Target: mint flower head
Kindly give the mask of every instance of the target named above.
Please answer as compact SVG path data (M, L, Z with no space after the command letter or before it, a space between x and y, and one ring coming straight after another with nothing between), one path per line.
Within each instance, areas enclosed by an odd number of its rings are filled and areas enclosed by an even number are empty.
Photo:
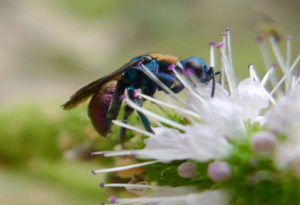
M98 170L93 170L93 173L113 172L142 167L146 170L138 183L101 184L101 187L112 187L125 188L137 196L132 198L123 198L111 197L110 204L146 204L150 205L172 204L176 205L219 204L285 204L292 203L300 199L300 76L296 73L299 68L300 54L293 62L291 56L291 38L286 38L287 46L287 54L284 58L278 46L277 38L273 35L266 35L260 39L259 43L266 66L266 73L262 78L258 75L253 64L248 65L249 77L238 82L234 71L230 29L226 29L222 36L222 41L217 44L210 42L210 66L221 68L220 82L213 85L213 81L207 84L201 83L192 77L188 79L175 69L171 68L177 78L185 87L186 99L181 98L165 88L166 93L170 93L164 101L136 92L141 97L168 109L168 115L160 114L138 106L127 97L123 100L128 105L149 117L152 121L154 134L120 121L113 121L118 125L146 136L142 148L125 150L96 152L93 155L100 154L106 157L134 156L139 162L135 164ZM269 54L265 44L269 43L278 65L279 69L274 64L270 64ZM163 88L163 83L149 73L145 73ZM217 51L220 55L220 60L216 60L215 55ZM215 93L212 98L211 90L214 85ZM278 76L279 70L282 74Z

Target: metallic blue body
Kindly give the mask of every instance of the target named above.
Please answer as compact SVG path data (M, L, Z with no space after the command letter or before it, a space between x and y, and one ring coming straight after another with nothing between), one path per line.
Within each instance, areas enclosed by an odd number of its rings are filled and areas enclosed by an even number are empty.
M63 105L64 109L70 109L92 96L89 109L91 119L100 134L106 136L111 130L112 121L117 118L122 102L122 97L126 89L130 99L140 106L142 106L144 99L139 97L135 92L138 88L141 93L151 96L153 96L157 89L162 91L162 88L160 87L143 72L143 66L160 80L171 90L175 93L180 92L184 87L176 78L172 70L175 69L180 72L188 78L194 76L202 83L208 83L212 78L214 81L214 73L212 68L208 68L204 60L197 57L193 57L182 60L183 70L175 66L178 61L177 57L170 55L165 55L157 53L136 56L123 66L110 74L90 83L79 90ZM149 121L145 115L140 112L137 112L146 130L150 132L153 132ZM130 106L125 105L125 110L123 120L126 123L133 110ZM104 85L115 80L115 85L110 93L103 91ZM122 142L124 141L126 129L122 127L120 137ZM106 108L100 107L104 104L97 101L104 99L108 102L104 103ZM97 116L97 110L101 109L101 117ZM98 126L98 118L100 118L102 125ZM213 98L214 86L211 93Z
M200 81L207 84L212 78L212 72L213 72L211 68L209 68L204 60L198 57L189 57L191 58L187 58L182 61L181 62L182 65L185 71L192 71L193 75L194 73Z
M127 88L128 91L132 91L136 89L141 89L142 93L152 96L155 92L157 87L155 83L147 76L143 73L142 69L142 65L136 65L138 66L134 66L130 69L122 73L122 80ZM149 63L143 64L148 70L154 74L158 73L159 71L159 64L158 64L156 59L152 59ZM138 56L132 59L133 60L138 60L143 56Z

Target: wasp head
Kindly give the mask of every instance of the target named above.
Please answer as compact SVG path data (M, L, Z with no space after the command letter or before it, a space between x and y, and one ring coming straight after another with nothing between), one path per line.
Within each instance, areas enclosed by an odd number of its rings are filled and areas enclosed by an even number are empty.
M191 58L184 59L181 63L184 69L184 75L189 79L191 79L192 76L196 76L197 80L198 78L200 82L207 83L211 78L212 80L213 70L213 69L208 67L203 59L196 57L189 57Z

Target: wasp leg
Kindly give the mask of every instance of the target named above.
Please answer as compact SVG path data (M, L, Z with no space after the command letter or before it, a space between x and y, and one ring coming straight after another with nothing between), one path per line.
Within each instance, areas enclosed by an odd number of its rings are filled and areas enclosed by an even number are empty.
M165 84L165 85L169 87L176 81L178 80L173 76L169 74L160 72L157 73L154 74Z
M207 77L208 82L210 80L212 80L212 86L211 93L211 97L214 97L215 93L215 89L216 85L215 78L216 73L214 72L214 68L212 67L210 67L208 72L209 74L208 79Z
M222 81L221 83L222 79L222 73L220 71L216 71L218 72L215 72L215 76L220 75L219 82L221 85Z
M145 129L149 132L153 132L152 127L151 129L151 124L150 122L144 114L138 111L137 112L142 122ZM128 92L129 98L135 102L138 106L142 107L143 105L143 99L140 98L134 95L134 89L133 89L130 87L129 86ZM142 93L152 96L155 91L155 87L149 88L151 87L143 87L142 89Z
M105 120L105 124L103 129L105 133L105 135L110 132L111 127L112 123L112 120L115 120L117 117L121 107L122 101L121 97L124 92L125 88L126 88L124 83L122 81L118 81L116 87L116 89L113 95L111 103Z
M142 106L143 104L143 100L138 97L135 96L134 93L135 88L133 86L129 86L127 90L128 90L128 95L131 100L139 106ZM140 119L142 122L145 129L150 132L153 132L150 121L147 118L144 114L138 111L137 112L138 114ZM124 113L123 120L124 123L127 123L129 116L133 113L134 109L126 105L124 109ZM124 144L126 136L126 133L127 129L123 127L122 126L120 133L120 141L123 149L124 148L125 148Z
M212 84L211 97L213 98L215 94L215 88L216 84L215 79L215 74L213 71L212 78Z
M182 89L183 91L184 86L180 83L178 81L175 77L169 74L158 72L160 73L156 73L156 76L167 86L175 93L177 93L181 91ZM173 86L172 88L172 85L176 82L178 82L178 84Z
M137 112L138 114L140 119L142 122L145 129L149 132L153 133L153 131L151 127L151 123L150 122L144 114L138 111ZM125 106L124 111L123 122L126 123L128 122L128 118L133 112L135 110L128 106ZM120 133L120 140L122 148L124 149L125 147L124 142L125 144L126 133L127 129L123 127L122 126ZM141 107L141 103L140 99L136 99L136 98L132 100Z
M128 121L129 116L131 115L134 110L135 109L133 109L127 105L124 107L124 111L123 122L125 123L129 122ZM123 150L125 147L124 145L125 141L126 133L127 129L123 127L121 127L120 134L120 140Z
M142 113L141 112L137 112L142 122L144 127L148 132L153 133L154 133L154 132L151 127L151 124L147 117Z
M184 86L180 83L181 84L177 84L177 85L172 87L171 89L174 93L178 93L184 89Z

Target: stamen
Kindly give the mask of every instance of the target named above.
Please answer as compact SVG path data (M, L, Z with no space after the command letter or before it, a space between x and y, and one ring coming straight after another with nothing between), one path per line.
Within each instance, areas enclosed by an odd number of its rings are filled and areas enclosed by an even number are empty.
M255 70L255 68L253 64L249 64L248 66L250 73L250 77L254 80L260 82L260 80Z
M225 46L225 43L221 42L217 44L217 49L219 49Z
M269 39L270 41L271 46L277 60L284 74L285 73L287 72L287 69L286 69L284 61L281 53L276 40L274 36L272 34Z
M130 198L118 199L117 203L125 204L142 203L142 204L154 202L164 202L168 203L174 202L182 204L180 202L184 203L186 199L187 195L183 195L181 196L174 196L156 197L148 197Z
M112 122L117 125L125 128L131 130L135 131L144 135L150 136L154 135L153 134L145 130L135 127L121 121L115 120L112 121Z
M270 58L269 53L267 50L266 45L264 41L263 41L259 43L259 45L262 56L265 66L265 68L269 68L271 66L271 62Z
M167 70L171 70L177 66L174 64L172 64L168 66L167 69Z
M228 59L226 55L226 52L224 47L223 46L220 50L222 55L222 61L224 66L227 79L228 83L229 83L229 87L231 94L231 95L235 95L236 91L235 93L236 87L236 82L234 74L234 71L233 71L231 66L229 64Z
M233 59L232 55L231 40L231 34L230 30L231 30L230 28L226 28L227 36L227 49L229 61L230 66L233 68Z
M265 41L261 42L260 41L259 45L261 53L266 70L267 69L271 67L271 62L269 54L267 50ZM271 83L273 87L275 86L278 81L277 76L275 75L271 75Z
M225 30L226 32L231 31L231 28L229 27L228 26Z
M215 46L215 41L214 43L213 41L208 44L211 46Z
M154 189L159 188L156 186L141 184L131 184L123 183L125 184L119 183L114 183L108 184L100 183L100 187L103 188L109 187L122 188L137 189L143 189L147 188Z
M289 89L288 85L289 85L290 80L290 76L288 74L288 66L287 68L285 62L284 64L284 60L282 56L282 55L278 46L278 44L274 36L272 35L271 34L270 38L269 38L272 49L279 64L279 65L283 72L286 77L285 86L285 91L287 92Z
M221 84L222 88L225 88L225 70L224 66L225 67L223 59L223 56L221 56L221 66L222 64L221 69ZM225 43L223 42L221 42L217 44L217 49L220 49L225 46Z
M291 89L295 89L294 88L296 85L297 76L295 75L293 75L291 81Z
M288 71L287 74L284 75L281 79L276 85L270 93L270 95L273 95L279 88L283 82L284 82L288 75L290 75L291 72L292 74L293 69L296 68L296 67L300 60L300 55L298 55L298 56L294 62L291 67Z
M289 70L289 73L292 73L293 69L297 66L300 61L300 54L299 54L296 59L293 63Z
M195 72L191 69L187 69L184 71L184 75L182 75L176 71L178 73L177 78L183 85L189 89L190 88L193 86L199 87L200 86L200 82L198 78L196 78ZM179 62L177 66L181 68L182 70L183 68L183 67L181 63ZM187 75L189 78L188 80L186 77ZM180 77L178 79L178 76L182 76Z
M120 156L131 155L135 155L137 152L137 150L122 150L118 151L105 151L104 154L105 157L109 157Z
M205 100L192 89L191 86L188 85L187 81L184 76L180 75L175 69L171 70L173 71L177 78L190 92L198 99L203 103L205 103Z
M224 49L224 53L226 54L227 57L227 45L228 47L227 42L227 33L222 33L221 36L222 36L222 40Z
M287 51L286 56L286 67L288 68L290 66L291 60L291 54L292 50L291 45L291 38L293 37L289 36L284 37L286 38L286 44L287 42L286 47L286 53Z
M262 86L266 86L267 83L270 78L270 77L273 72L275 68L274 66L270 66L272 67L267 71L262 80L261 83Z
M298 76L298 77L295 81L294 86L298 85L299 83L300 85L300 76Z
M103 157L104 153L103 151L98 151L100 152L91 152L90 155L93 156L98 155L102 155Z
M133 92L133 97L137 97L138 95L138 89L134 89Z
M180 61L179 60L176 64L177 68L178 66L182 72L183 73L185 73L185 70L182 65Z
M178 101L184 105L187 105L185 101L180 98L170 89L162 82L152 73L143 65L142 66L142 71L151 79L160 87L173 98Z
M184 109L175 105L167 103L151 97L143 94L139 92L139 96L141 96L141 97L146 99L150 101L161 105L175 110L184 114L186 114L198 119L200 119L200 116L194 112L193 112L189 110Z
M184 131L186 130L185 126L182 125L178 123L166 118L149 111L137 105L132 101L127 98L126 97L125 101L129 106L142 113L148 116L170 125L174 127Z
M110 168L105 169L93 170L92 171L94 174L99 173L115 172L129 169L145 166L153 164L159 162L157 161L148 161L148 162L133 164L125 166Z
M109 200L110 203L116 203L117 199L117 197L115 196L111 196Z
M212 67L216 67L215 54L215 42L211 42L209 43L210 47L210 66Z
M270 101L273 105L276 105L276 101L271 94L268 93L268 97Z
M193 85L197 86L195 87L200 87L201 82L200 81L196 76L197 75L190 75L189 77Z

